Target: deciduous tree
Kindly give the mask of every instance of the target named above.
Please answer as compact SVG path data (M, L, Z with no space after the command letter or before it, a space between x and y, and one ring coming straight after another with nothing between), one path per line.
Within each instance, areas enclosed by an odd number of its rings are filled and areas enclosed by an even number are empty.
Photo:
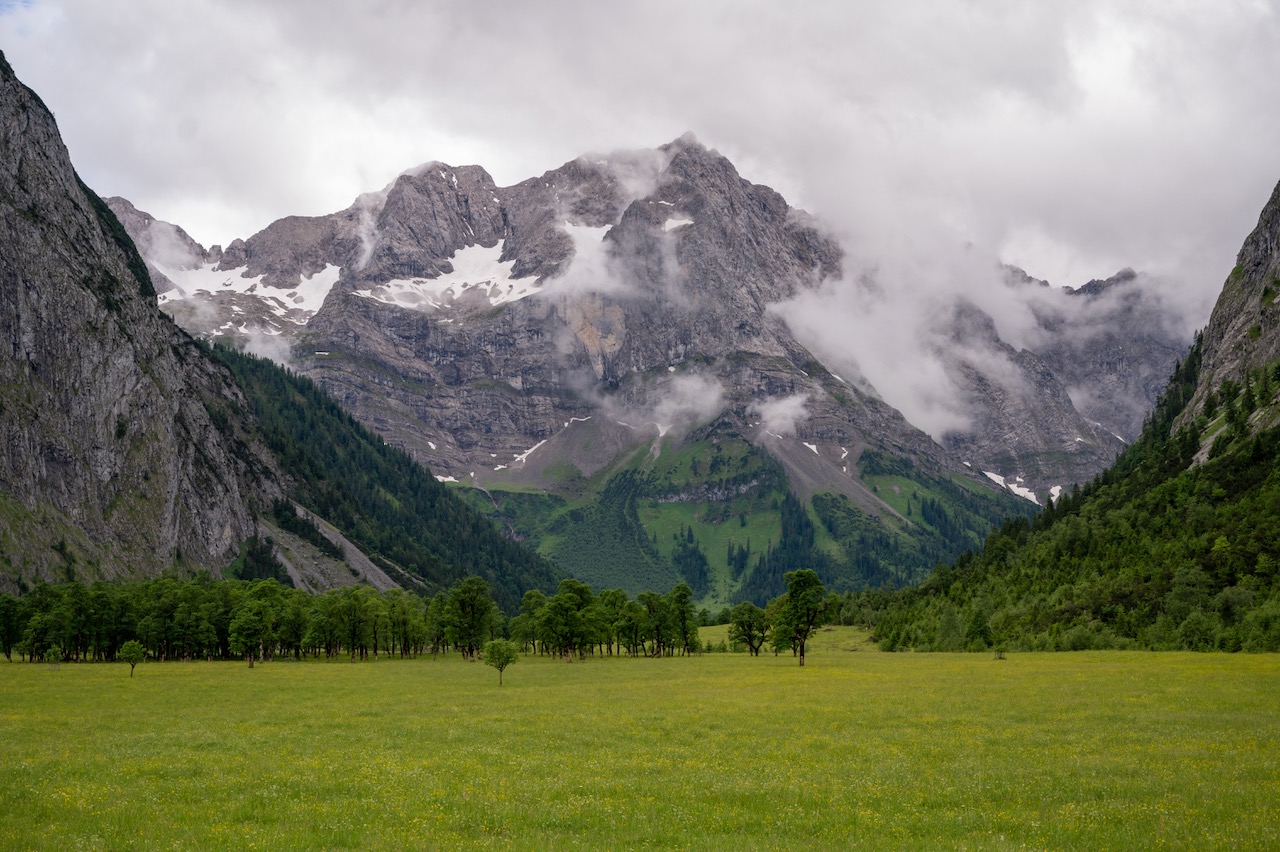
M501 639L495 639L486 643L483 648L484 663L496 669L499 674L499 685L502 685L502 674L506 667L518 660L518 648L512 641Z
M130 668L130 676L132 678L136 665L143 661L145 654L143 647L137 640L128 640L120 648L117 656L121 661L129 664Z
M740 642L746 646L750 655L757 656L767 637L769 628L766 611L749 601L736 605L730 612L728 637L731 642Z
M809 568L785 573L784 578L787 584L787 601L782 611L781 620L784 627L792 636L797 648L800 666L804 665L807 639L821 622L826 606L826 594L824 586L816 573Z

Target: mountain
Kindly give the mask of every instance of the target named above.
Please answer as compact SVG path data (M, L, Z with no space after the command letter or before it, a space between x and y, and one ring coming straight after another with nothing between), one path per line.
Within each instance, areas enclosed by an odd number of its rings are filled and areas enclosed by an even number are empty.
M748 576L783 540L782 505L793 492L806 507L817 550L831 557L830 578L850 586L909 582L979 542L992 521L1030 508L997 498L992 487L1038 502L1099 473L1137 433L1159 384L1185 346L1144 278L1130 272L1061 293L1012 269L1009 286L1035 290L1037 333L1017 348L1001 339L993 319L973 304L957 304L937 357L972 402L973 426L934 443L864 385L832 373L771 308L842 273L842 251L817 222L770 189L742 179L728 160L686 135L660 148L584 157L511 187L498 187L482 167L427 163L328 217L286 217L247 239L205 251L177 228L138 211L124 199L109 199L163 283L159 301L186 329L277 359L318 382L365 424L449 481L476 487L466 499L569 570L594 583L667 588L683 576L711 600L729 600L742 589L777 586ZM739 516L752 532L731 535L724 525ZM918 515L927 502L937 525Z
M779 548L794 560L829 559L828 577L844 585L912 582L938 561L977 543L993 522L1024 507L932 441L874 395L828 371L769 307L841 272L841 250L812 219L769 189L743 180L727 159L687 136L657 149L583 158L511 187L498 187L481 167L427 163L329 217L286 217L246 240L206 251L175 237L175 230L112 200L141 243L175 249L147 258L173 287L159 295L163 308L194 333L226 340L286 362L330 392L362 422L433 469L440 479L477 487L462 492L478 508L593 585L666 588L684 577L709 601L728 601L744 589L774 595L787 561L770 555ZM795 498L805 507L798 527L785 521Z
M1180 332L1181 320L1160 299L1156 283L1130 270L1078 287L1058 290L1011 267L1006 270L1007 283L1032 306L1037 326L1020 349L1002 340L991 316L970 303L955 306L948 328L948 348L937 355L970 402L974 421L968 430L944 434L941 442L961 458L977 460L993 476L998 472L1022 489L1055 498L1074 484L1086 482L1110 465L1127 444L1137 439L1172 370L1191 342Z
M1197 416L1212 417L1232 396L1230 387L1223 394L1223 382L1246 385L1253 371L1270 367L1280 356L1280 306L1275 305L1280 292L1280 190L1279 186L1263 210L1258 225L1243 244L1204 332L1201 379L1190 404L1179 420L1179 426L1190 424Z
M108 577L157 572L174 564L221 568L256 530L255 512L283 493L274 462L241 414L244 398L226 370L205 357L195 342L155 308L156 293L128 234L105 205L76 175L50 112L0 56L0 318L2 407L0 411L0 539L0 588L15 589L35 578Z
M992 645L1031 648L1133 647L1280 651L1280 546L1273 533L1280 525L1280 339L1272 305L1280 283L1280 190L1278 186L1241 250L1207 325L1178 367L1138 440L1103 474L1045 511L1036 521L1012 520L988 538L983 549L937 571L917 590L863 604L877 611L874 630L884 646L949 649Z
M498 188L482 167L426 163L333 216L284 218L248 239L206 251L180 229L139 212L125 199L108 199L148 257L166 310L194 334L229 336L315 376L379 432L456 480L494 481L491 459L516 460L530 447L597 409L604 395L615 404L653 397L655 383L634 376L736 351L786 352L793 365L817 362L776 318L762 310L841 272L841 252L816 224L767 188L745 183L727 160L687 136L657 150L586 157L511 188ZM969 402L973 423L968 429L939 436L943 447L1013 492L1039 501L1099 473L1138 432L1173 364L1190 343L1181 319L1161 301L1156 283L1127 269L1108 280L1058 290L1009 267L1010 300L1031 301L1037 333L1013 346L1001 339L993 319L972 303L957 302L934 355ZM386 328L384 304L418 312L416 327ZM401 381L360 373L372 363L386 363ZM662 323L645 326L639 306L658 305ZM459 409L449 389L469 385L469 404ZM626 320L615 329L600 312L606 304ZM520 396L523 416L494 395ZM643 405L634 417L653 418Z
M0 338L6 347L0 362L0 542L0 590L24 590L37 581L157 576L164 571L227 573L246 578L270 576L314 590L358 582L435 593L472 574L486 578L500 604L513 611L528 588L550 590L560 577L547 561L506 537L412 460L361 427L313 384L276 366L197 342L158 309L152 275L127 230L136 232L165 293L175 286L160 270L192 271L213 257L179 230L113 200L124 222L77 177L49 110L14 75L0 53Z

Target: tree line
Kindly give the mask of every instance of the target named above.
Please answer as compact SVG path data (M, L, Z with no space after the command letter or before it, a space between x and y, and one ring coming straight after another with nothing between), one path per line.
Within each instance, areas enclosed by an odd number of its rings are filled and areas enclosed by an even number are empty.
M250 665L275 658L365 660L383 655L405 657L453 652L473 660L492 639L508 639L523 652L574 659L596 656L671 657L703 652L697 629L710 621L709 612L695 609L693 590L682 581L665 594L645 591L633 599L622 589L597 591L575 578L562 580L553 596L534 589L524 595L518 613L509 619L496 604L488 581L472 574L430 597L398 588L382 591L366 586L350 586L314 594L270 580L217 580L206 574L191 580L168 576L144 581L40 584L20 598L0 593L0 650L9 661L52 662L126 661L136 665L135 653L153 660L244 660ZM765 637L771 637L776 650L793 649L803 666L806 641L815 627L838 614L842 599L828 594L814 571L803 570L787 574L788 591L763 610L748 602L724 611L732 640L756 655Z

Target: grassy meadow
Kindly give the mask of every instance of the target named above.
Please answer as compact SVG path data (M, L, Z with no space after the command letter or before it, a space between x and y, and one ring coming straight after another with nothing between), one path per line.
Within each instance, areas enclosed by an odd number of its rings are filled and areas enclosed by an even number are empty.
M887 654L859 650L864 639L844 628L819 634L803 670L789 657L710 654L694 658L593 660L574 664L525 657L506 671L502 687L491 668L450 657L356 663L143 663L130 679L127 665L0 665L0 849L673 848L1275 848L1280 845L1280 656L1115 652L1042 654Z

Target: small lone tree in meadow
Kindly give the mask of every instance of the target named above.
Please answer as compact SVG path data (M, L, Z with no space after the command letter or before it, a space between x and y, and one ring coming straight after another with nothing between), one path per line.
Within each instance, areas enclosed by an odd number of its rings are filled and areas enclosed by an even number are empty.
M136 640L129 640L122 645L117 654L118 659L129 664L130 668L130 676L132 678L135 666L144 660L145 652L141 643Z
M497 639L486 643L483 648L483 659L485 664L494 668L499 672L499 684L502 685L502 673L507 666L517 661L518 657L518 648L512 641Z

